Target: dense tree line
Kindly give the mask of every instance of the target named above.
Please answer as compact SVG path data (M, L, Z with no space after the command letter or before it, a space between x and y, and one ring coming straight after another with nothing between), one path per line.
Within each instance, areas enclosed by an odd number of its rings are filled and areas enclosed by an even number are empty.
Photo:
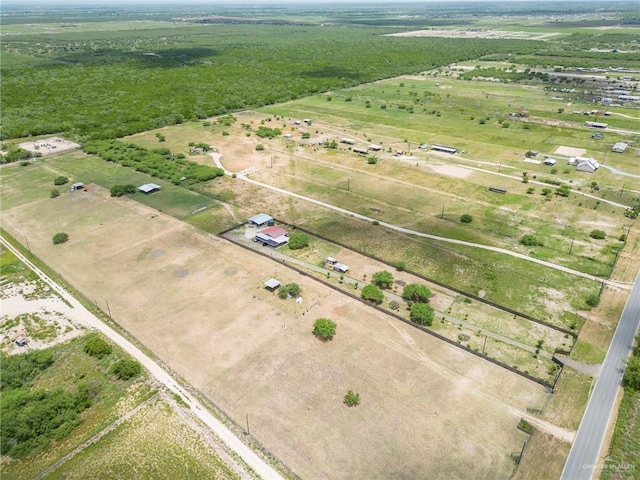
M86 142L82 147L85 152L99 156L105 160L117 163L124 166L133 168L137 171L159 178L173 182L174 184L191 185L209 180L224 175L224 171L220 168L203 165L181 158L176 157L166 148L150 150L136 145L116 140L98 140Z
M80 139L114 138L158 127L243 109L281 102L321 92L428 69L450 63L474 59L493 53L532 53L538 45L534 42L515 40L419 38L387 37L381 35L392 30L377 28L351 28L281 25L200 25L171 29L152 29L124 32L65 32L54 36L22 35L18 38L8 37L1 43L3 92L1 103L3 114L3 136L10 138L59 132Z

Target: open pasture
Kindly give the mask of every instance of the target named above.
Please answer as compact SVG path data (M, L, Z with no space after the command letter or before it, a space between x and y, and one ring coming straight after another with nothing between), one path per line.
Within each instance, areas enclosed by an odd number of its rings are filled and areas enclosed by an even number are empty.
M3 225L16 237L28 235L32 251L100 306L108 300L113 318L240 424L248 413L252 435L300 476L318 478L384 478L424 474L508 478L514 466L509 454L518 449L526 437L514 427L527 406L539 406L545 394L542 387L432 338L302 276L273 261L255 255L215 237L206 236L176 220L127 199L110 199L107 192L96 187L94 194L80 201L66 194L57 205L48 198L13 207L3 214ZM262 283L271 276L302 285L304 303L281 300L264 289ZM338 323L338 336L325 345L310 334L314 317L328 316ZM342 397L348 388L360 392L363 404L351 410L342 404ZM67 229L71 239L60 248L51 244L50 235L61 228Z

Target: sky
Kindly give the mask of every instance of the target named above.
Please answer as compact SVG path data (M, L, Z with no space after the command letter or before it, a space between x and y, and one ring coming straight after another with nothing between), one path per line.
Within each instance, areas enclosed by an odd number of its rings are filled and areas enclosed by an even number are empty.
M277 5L288 4L309 4L338 3L342 4L365 3L369 4L418 3L448 2L455 1L464 1L471 3L483 1L515 1L513 0L6 0L1 3L8 5L32 6L37 5L57 5L82 6L87 5L104 6L129 5L133 6L138 5L157 5L161 4L186 5L264 5L273 4ZM517 1L530 1L528 0L514 0Z

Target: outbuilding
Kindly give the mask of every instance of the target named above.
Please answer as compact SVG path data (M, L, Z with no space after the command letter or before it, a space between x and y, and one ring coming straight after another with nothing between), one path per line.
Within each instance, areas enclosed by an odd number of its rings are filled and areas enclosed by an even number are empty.
M154 183L148 183L138 187L138 191L139 191L146 194L154 193L155 192L160 191L161 188L162 187Z
M353 148L352 151L360 155L367 155L368 153L368 151L366 149L362 148Z
M247 223L253 226L260 227L273 226L274 224L274 218L264 213L260 213L248 219Z
M72 184L70 188L71 191L80 190L84 189L85 185L81 182L77 182L77 183Z
M577 171L582 171L590 173L594 173L599 167L599 163L594 159L590 157L571 157L568 162L569 165L575 166Z
M349 138L342 138L341 141L341 143L345 144L354 145L356 142L356 140Z
M336 264L338 262L336 258L330 256L325 258L325 263L332 265Z
M454 154L458 152L458 149L454 147L449 147L441 145L436 144L432 145L431 150L439 151L447 153Z
M368 146L368 150L374 151L378 151L382 150L382 146L376 144L372 144Z
M274 291L280 287L281 283L281 282L274 278L272 278L267 281L264 284L265 289L266 289L270 291Z
M349 269L350 268L346 265L341 263L337 263L333 264L333 270L338 272L341 273L346 273Z
M628 146L629 145L623 142L618 142L612 147L612 151L618 153L623 153L627 148Z

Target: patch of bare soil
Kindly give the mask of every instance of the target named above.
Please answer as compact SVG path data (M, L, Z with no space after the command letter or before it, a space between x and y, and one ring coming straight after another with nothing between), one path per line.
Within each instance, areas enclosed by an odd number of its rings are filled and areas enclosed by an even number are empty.
M79 148L81 146L76 143L60 137L51 137L49 138L27 142L20 143L18 146L23 149L35 153L40 153L45 156Z

